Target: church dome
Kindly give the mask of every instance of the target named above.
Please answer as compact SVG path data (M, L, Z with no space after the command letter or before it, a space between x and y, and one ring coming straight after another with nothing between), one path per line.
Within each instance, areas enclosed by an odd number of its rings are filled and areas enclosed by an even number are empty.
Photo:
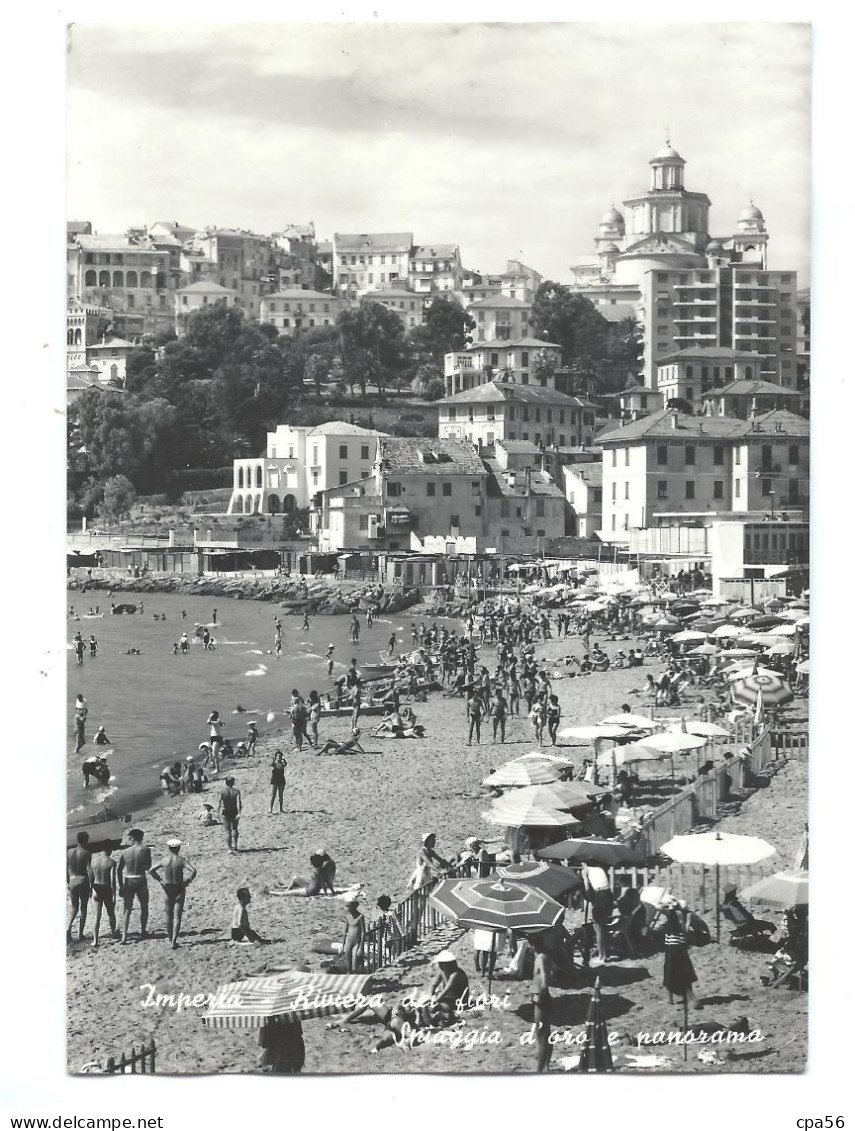
M676 161L685 164L684 160L678 152L668 143L651 158L651 163L658 162L667 162Z
M601 248L601 253L618 253L621 251L616 244L611 242Z
M624 219L621 213L612 205L609 210L604 214L600 222L601 226L618 226L622 227L624 223Z
M762 212L752 202L742 212L739 217L739 222L755 222L764 223L764 218Z

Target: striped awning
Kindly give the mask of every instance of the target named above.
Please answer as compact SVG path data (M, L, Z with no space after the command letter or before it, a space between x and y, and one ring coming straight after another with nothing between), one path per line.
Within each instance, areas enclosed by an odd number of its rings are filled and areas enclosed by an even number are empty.
M289 971L282 973L256 977L219 986L202 1021L208 1028L233 1028L244 1029L259 1028L271 1018L278 1017L293 1021L324 1017L351 1010L358 1005L370 980L371 975L339 975Z

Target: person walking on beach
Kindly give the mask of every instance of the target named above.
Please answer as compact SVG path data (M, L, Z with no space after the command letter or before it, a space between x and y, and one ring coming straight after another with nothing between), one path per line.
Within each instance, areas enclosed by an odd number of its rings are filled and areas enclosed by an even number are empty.
M74 639L74 649L76 656L78 665L81 666L83 665L86 646L80 633L78 632Z
M66 935L67 943L72 941L72 928L75 918L79 915L78 941L82 941L91 889L91 853L88 848L89 836L87 832L82 831L77 834L77 845L67 853L66 875L71 902L71 913L68 923Z
M298 751L302 750L303 742L306 737L306 727L308 720L308 711L302 698L295 688L292 692L292 704L290 708L290 717L294 742Z
M350 631L350 639L355 645L358 641L360 633L360 624L355 614L354 614L351 622Z
M308 631L310 628L310 621L308 611L307 609L304 613L303 622L301 628Z
M252 929L249 920L248 906L251 901L251 893L248 887L237 888L236 897L237 901L233 913L231 928L231 942L246 944L255 944L263 941L260 935Z
M358 723L361 711L362 703L362 684L361 680L357 680L357 682L353 689L353 704L351 720L351 729L353 733L357 733L358 729Z
M163 887L167 925L167 935L173 950L178 948L178 939L180 931L186 894L186 890L196 877L198 871L180 854L181 842L179 838L170 838L167 842L170 856L150 870L150 875Z
M668 911L665 923L663 985L668 991L670 1004L674 1004L674 996L687 1001L697 1003L693 987L698 980L690 957L684 916L679 905L675 903Z
M117 874L118 891L124 903L122 942L127 944L127 935L135 898L138 900L140 909L140 937L146 939L149 904L147 874L151 866L151 850L142 844L144 833L138 829L131 829L128 835L131 843L122 853L118 863Z
M319 696L316 690L313 689L309 694L308 709L308 740L311 747L317 750L319 745L318 730L321 711L321 705Z
M557 736L561 715L560 707L557 695L551 694L548 698L545 709L545 719L548 733L553 746L557 745Z
M496 698L491 707L493 738L495 744L499 732L501 735L500 742L505 743L506 720L507 714L507 703L502 692L497 690Z
M238 851L239 820L242 807L240 791L234 788L235 781L234 777L227 777L219 798L218 813L222 815L226 831L229 853Z
M277 658L280 658L282 654L282 639L281 630L277 628L274 638L274 653Z
M281 750L276 750L271 765L271 775L270 782L271 786L270 807L270 813L273 814L274 802L278 799L280 813L284 813L284 805L283 798L285 783L285 771L287 763Z
M97 948L99 944L99 936L102 913L106 909L112 938L116 939L120 937L116 921L116 862L112 857L112 848L109 841L101 853L91 863L93 895L95 903L95 916L92 948Z
M246 744L247 756L254 756L259 736L256 722L252 721L248 725L248 730Z
M92 659L96 658L98 645L97 641L94 634L90 634L88 645L90 658Z
M388 647L390 655L394 654L397 642L396 632L393 631L390 636L388 640Z
M210 650L211 646L211 636L209 631L207 627L203 631L202 636L203 646L204 650Z
M217 710L212 711L207 720L207 724L210 728L210 743L213 766L215 772L219 772L220 767L219 762L219 757L223 742L223 722Z
M469 722L468 738L467 745L471 745L473 733L475 734L477 744L481 743L481 723L483 712L483 707L482 702L477 690L473 690L467 702L467 714Z
M335 663L334 656L335 646L331 643L327 650L326 655L328 676L332 677Z
M212 614L212 623L213 625L217 625L217 610L218 609L214 608Z

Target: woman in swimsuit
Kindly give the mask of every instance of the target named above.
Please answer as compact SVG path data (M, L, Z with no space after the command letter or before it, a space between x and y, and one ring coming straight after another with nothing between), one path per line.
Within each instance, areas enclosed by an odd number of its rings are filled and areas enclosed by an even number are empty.
M345 930L342 951L346 961L348 973L355 973L362 964L363 948L366 930L365 916L358 910L359 899L355 897L346 902L346 911Z
M313 853L309 859L312 870L311 877L308 881L296 875L292 877L291 881L281 894L288 896L316 896L320 894L324 885L323 858Z

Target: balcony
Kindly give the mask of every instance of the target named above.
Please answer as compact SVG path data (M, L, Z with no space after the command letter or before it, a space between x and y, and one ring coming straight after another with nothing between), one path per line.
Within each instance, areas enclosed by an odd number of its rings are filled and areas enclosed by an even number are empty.
M743 561L745 565L809 565L809 551L802 552L791 549L759 549L746 547L743 552Z

